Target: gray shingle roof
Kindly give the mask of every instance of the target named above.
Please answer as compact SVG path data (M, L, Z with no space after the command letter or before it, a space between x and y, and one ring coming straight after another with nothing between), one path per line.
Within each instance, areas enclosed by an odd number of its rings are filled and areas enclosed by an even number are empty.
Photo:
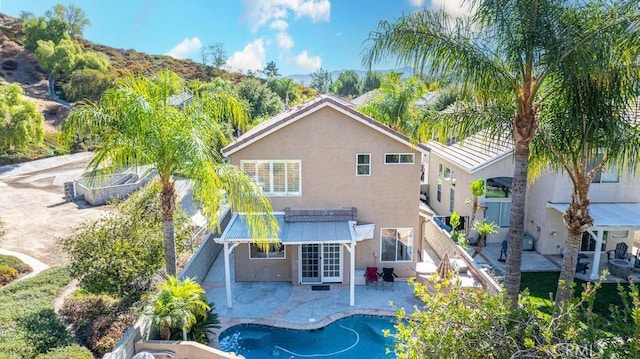
M444 158L470 173L472 173L511 154L514 150L514 142L512 138L509 134L505 134L499 139L488 139L486 131L482 131L467 138L463 141L446 145L433 141L426 143L432 152Z

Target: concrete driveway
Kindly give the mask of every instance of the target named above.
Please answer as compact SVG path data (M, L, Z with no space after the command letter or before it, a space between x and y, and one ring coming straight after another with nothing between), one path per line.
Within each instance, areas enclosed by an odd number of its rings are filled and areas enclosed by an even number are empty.
M81 176L93 153L78 153L73 155L60 156L14 165L0 166L0 217L5 224L5 237L0 243L0 248L29 255L50 266L67 262L66 256L56 243L56 238L70 235L77 226L84 221L96 219L103 215L109 210L108 206L93 207L82 201L67 204L64 200L64 183Z

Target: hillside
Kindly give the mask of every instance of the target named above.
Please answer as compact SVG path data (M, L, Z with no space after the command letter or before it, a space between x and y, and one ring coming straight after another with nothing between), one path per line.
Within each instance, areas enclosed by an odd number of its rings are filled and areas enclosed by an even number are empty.
M38 107L45 116L45 132L55 132L68 113L68 109L50 99L48 92L47 74L41 69L32 53L25 50L22 44L22 24L20 20L0 13L0 83L19 83L27 96L37 103ZM200 64L190 60L179 60L167 56L146 54L130 49L117 49L83 40L84 49L105 53L110 59L110 70L117 75L132 73L138 75L150 75L157 72L161 69L170 69L185 79L197 79L208 80L214 77L221 77L236 82L240 81L245 76L237 73L231 73Z

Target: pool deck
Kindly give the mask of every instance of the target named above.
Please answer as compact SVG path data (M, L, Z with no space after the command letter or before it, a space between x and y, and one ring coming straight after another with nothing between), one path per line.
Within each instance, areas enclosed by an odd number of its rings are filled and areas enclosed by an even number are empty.
M317 329L341 318L352 315L382 315L391 316L395 315L395 308L403 308L411 312L415 306L419 306L421 302L413 293L413 287L409 285L406 278L399 278L392 287L385 283L374 286L355 285L355 307L349 306L349 286L345 284L330 284L330 290L313 291L311 285L299 285L295 286L288 282L232 282L233 308L227 308L222 254L216 260L202 284L208 299L215 304L215 309L219 316L221 327L218 334L232 325L251 323L298 329ZM217 338L211 344L217 348Z

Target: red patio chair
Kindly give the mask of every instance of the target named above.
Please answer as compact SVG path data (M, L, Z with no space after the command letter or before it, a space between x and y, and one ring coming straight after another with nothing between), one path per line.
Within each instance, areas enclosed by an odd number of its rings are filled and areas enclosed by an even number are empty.
M367 267L364 275L365 277L365 285L367 285L372 284L377 285L379 278L378 272L377 271L377 267Z

